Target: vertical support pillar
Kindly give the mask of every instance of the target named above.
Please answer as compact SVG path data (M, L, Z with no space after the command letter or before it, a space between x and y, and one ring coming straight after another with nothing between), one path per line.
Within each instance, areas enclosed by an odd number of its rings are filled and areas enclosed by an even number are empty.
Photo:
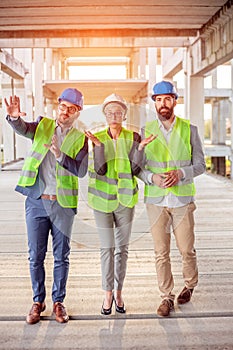
M225 99L223 99L219 101L219 144L226 144L226 118L229 114L228 101Z
M146 49L142 48L139 50L137 49L133 50L133 52L131 56L130 65L129 70L130 68L130 74L129 78L132 79L145 79L146 75L146 53L147 55ZM146 119L144 115L145 114L141 114L141 101L130 101L131 103L130 107L128 111L127 126L130 129L135 131L140 132L141 121L144 125Z
M3 143L3 128L4 112L3 108L0 108L0 170L1 172L2 165L4 161L4 157L3 150L4 152ZM3 71L2 73L1 61L0 63L0 95L2 98L0 102L3 107L4 103L3 100L2 85L2 77Z
M146 48L140 48L139 55L139 78L141 79L145 79L146 77L146 52L147 54Z
M186 60L185 79L185 89L184 96L185 112L186 118L190 120L190 122L197 126L201 140L204 141L204 104L205 100L204 95L204 77L191 77L192 71L192 62L189 49L187 48L185 62Z
M3 113L2 131L3 151L3 163L7 163L11 161L15 160L15 134L12 129L8 124L6 121L4 121L6 114L6 110L4 105L4 109L2 109ZM13 80L10 76L5 74L6 73L1 72L1 77L2 95L2 99L7 98L8 101L9 97L14 95L14 87Z
M231 93L230 106L231 130L231 175L230 175L232 180L233 178L233 58L231 61Z
M53 63L53 53L52 49L46 47L45 52L46 72L46 76L45 79L48 80L52 80L52 73ZM51 118L54 116L54 112L53 100L46 98L46 113L49 118Z
M161 62L162 70L169 60L173 60L172 59L174 53L174 49L172 48L161 48ZM173 78L173 76L168 77L168 75L166 79L172 80ZM162 76L164 76L164 72L162 71Z
M60 63L61 75L61 79L63 80L68 79L66 66L64 58L61 54L61 51L59 51L59 59Z
M31 70L32 62L31 49L14 49L14 57L20 61L21 61L28 71L23 80L14 80L14 86L15 94L20 97L21 105L21 110L26 113L26 116L22 118L30 122L32 119L33 110L32 105L32 79ZM26 155L31 146L31 141L19 135L15 134L16 144L16 159L25 158Z
M134 49L132 54L131 57L131 61L130 74L130 78L133 79L138 79L138 75L139 59L139 51L138 49Z
M190 92L189 101L190 101L189 105L190 111L189 109L190 122L198 126L199 134L203 142L204 140L204 78L202 77L190 77Z
M219 108L219 101L216 97L214 100L213 98L211 102L212 104L212 117L211 136L211 140L212 144L218 144L219 140L219 124L218 120ZM211 76L212 76L212 86L213 88L217 88L217 71L218 70L214 69Z
M148 90L149 92L148 96L149 112L149 118L151 119L155 114L155 109L154 104L151 98L150 97L152 93L152 89L154 85L157 81L156 75L157 57L157 49L155 48L148 48L148 58L149 76Z
M131 130L138 132L140 132L140 106L137 104L131 103L129 108L128 110L126 123L126 127Z
M61 79L60 72L59 56L59 54L57 50L53 50L53 63L54 71L54 75L53 79L56 80L57 80Z
M35 92L34 99L35 103L34 104L35 109L34 114L36 118L40 115L44 116L44 106L43 89L44 69L44 49L39 48L35 48L34 51L34 80L35 84L34 89L34 94Z
M212 115L211 138L211 143L214 144L218 144L218 117L219 103L217 99L213 99L212 102Z

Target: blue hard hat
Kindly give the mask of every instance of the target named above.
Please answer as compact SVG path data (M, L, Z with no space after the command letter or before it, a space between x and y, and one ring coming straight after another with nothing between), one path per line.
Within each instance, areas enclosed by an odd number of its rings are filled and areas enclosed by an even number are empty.
M64 90L59 97L58 100L59 104L60 103L62 99L63 100L67 101L75 105L79 106L82 111L83 107L83 96L81 92L74 88L68 88Z
M157 95L170 94L175 96L175 99L179 98L175 87L171 82L167 81L162 81L158 83L156 83L153 87L153 93L151 97L153 101Z

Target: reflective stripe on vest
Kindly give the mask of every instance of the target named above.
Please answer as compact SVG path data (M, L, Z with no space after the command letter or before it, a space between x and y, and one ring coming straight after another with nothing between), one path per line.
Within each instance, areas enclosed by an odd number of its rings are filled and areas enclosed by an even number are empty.
M48 151L44 144L50 144L51 142L55 127L55 120L50 119L46 118L43 118L38 125L34 137L34 139L31 150L26 159L23 166L20 178L18 182L18 185L23 187L30 186L34 185L38 172L38 168Z
M132 174L131 169L131 165L129 159L129 154L133 144L133 132L123 128L116 143L116 149L115 151L113 141L108 134L108 130L106 129L95 134L104 145L105 153L105 158L107 165L107 173L103 176L96 174L93 164L89 163L89 175L88 198L89 205L94 209L104 212L113 212L119 205L119 203L126 207L134 207L138 200L138 187L136 179Z
M38 173L38 169L48 150L43 144L50 144L53 136L56 124L54 119L43 118L38 125L35 134L31 152L25 161L18 184L20 186L26 187L34 185ZM57 200L62 207L73 208L77 208L78 196L78 177L73 175L67 170L62 167L57 162L56 168ZM85 135L74 128L72 128L65 137L61 146L61 151L73 158L75 158L76 155L83 146L85 139Z
M190 121L176 117L176 121L171 134L169 142L167 143L159 127L158 120L146 123L145 138L152 134L151 133L159 135L158 136L150 145L149 143L145 149L146 159L146 168L154 173L164 173L171 170L191 165L191 155L190 132ZM145 185L144 189L145 201L146 203L148 198L152 199L156 197L162 197L166 195L170 192L177 196L193 196L195 193L195 187L192 179L190 179L190 183L180 184L166 189L161 188L155 185Z

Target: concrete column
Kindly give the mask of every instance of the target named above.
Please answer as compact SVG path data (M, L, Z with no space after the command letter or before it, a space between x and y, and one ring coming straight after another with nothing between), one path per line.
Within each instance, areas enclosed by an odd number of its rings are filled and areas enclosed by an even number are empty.
M228 100L219 98L212 100L212 119L211 138L212 144L221 145L226 145L226 117L230 116L230 105ZM223 154L222 156L217 156L211 157L212 165L212 169L217 173L223 176L227 175L226 174L226 158ZM212 87L217 89L217 70L215 69L212 73ZM232 162L231 165L232 168Z
M4 157L3 150L3 130L4 114L4 109L2 108L0 108L0 170L1 172L2 165L4 161L3 155ZM0 65L0 96L4 97L3 96L2 89L2 75L3 73L1 67L1 62ZM4 104L3 97L0 102L3 107Z
M32 121L33 110L32 101L32 76L31 72L32 62L32 49L14 49L14 57L21 61L28 71L28 74L26 74L24 80L14 80L14 86L15 94L20 97L21 105L21 111L23 111L27 114L23 118L27 121ZM28 152L31 147L31 141L19 135L15 134L16 142L16 159L25 158Z
M136 103L131 103L128 111L127 124L127 128L128 128L135 131L140 132L141 127L142 123L144 125L146 121L146 108L145 103L141 104L141 101L140 101ZM139 50L139 54L134 55L133 65L134 69L134 77L136 77L140 79L146 79L146 58L147 54L146 49L143 48Z
M45 51L46 72L46 75L45 79L48 80L52 80L53 66L53 53L52 49L46 48ZM46 115L51 118L53 117L54 113L54 109L53 100L49 99L46 99Z
M5 106L4 104L2 110L2 115L0 116L2 123L2 133L3 151L3 155L1 154L2 159L3 163L7 163L16 159L15 150L15 134L12 129L5 120L6 115L6 111ZM13 79L9 76L1 72L2 99L7 98L8 101L10 96L14 95L13 83Z
M129 129L137 132L140 133L141 128L145 123L146 118L146 114L145 113L146 109L144 106L144 105L139 104L135 104L131 103L127 115L126 127Z
M58 80L61 79L60 71L59 54L57 50L53 50L53 69L54 67L53 78L54 80Z
M204 77L191 77L192 69L192 62L188 48L186 52L185 63L185 83L184 96L185 114L186 118L190 120L190 122L198 127L199 135L204 143L204 101L205 103L204 94Z
M184 94L183 98L184 102L184 117L188 119L189 119L189 98L190 92L189 94L190 88L190 83L189 79L191 67L189 66L191 65L189 55L189 49L187 48L184 55L183 69L184 71Z
M59 59L60 63L61 75L61 79L63 80L68 79L66 67L65 63L64 58L61 54L60 50L59 52Z
M130 78L133 79L138 79L138 75L139 59L139 50L134 48L133 53L131 56L131 70L130 74L131 74Z
M230 106L229 105L230 110L231 126L231 179L233 179L233 58L231 61L231 93Z
M149 112L148 119L154 118L155 112L156 114L155 110L154 103L151 98L152 93L152 89L154 85L157 81L156 75L157 55L157 49L155 48L148 48L148 61L149 73L148 92L148 98Z
M136 111L135 106L134 104L130 104L127 115L126 126L126 128L132 130L137 131L139 130L135 130L135 125L134 118L136 118Z
M139 53L139 79L145 79L146 77L146 55L147 53L146 48L140 48Z
M190 122L198 126L199 134L203 142L204 140L204 88L204 78L202 77L190 77L190 109L189 113L190 117Z
M162 68L166 65L169 60L173 60L172 59L174 53L174 49L172 48L161 48L161 64ZM168 79L172 80L173 78L173 76L168 77L167 75L166 79ZM162 75L164 76L163 72L162 70Z
M212 132L213 134L212 139L212 143L219 144L225 144L226 138L226 117L229 116L229 104L228 100L224 99L215 99L213 103L212 128ZM217 88L217 71L216 68L213 72L212 77L212 84L213 88Z
M221 144L225 144L226 142L226 117L230 116L229 115L229 105L228 101L229 100L223 99L219 101L219 143Z
M44 115L45 112L44 109L43 86L44 74L44 49L39 48L35 48L34 51L34 115L36 119L39 115Z
M218 144L218 123L219 105L219 101L215 99L213 100L212 101L212 117L211 134L211 143L214 144Z

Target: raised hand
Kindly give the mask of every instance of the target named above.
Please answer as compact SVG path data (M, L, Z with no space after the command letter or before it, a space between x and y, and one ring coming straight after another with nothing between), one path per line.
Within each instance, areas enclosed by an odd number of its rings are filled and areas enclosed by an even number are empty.
M85 134L88 138L89 139L97 146L101 146L101 143L98 138L89 131L84 131Z
M144 149L144 147L150 143L157 138L158 135L155 135L151 134L150 136L146 138L141 141L138 148L140 151Z
M17 118L21 116L25 116L26 114L25 112L21 112L20 109L20 98L15 95L16 96L10 96L9 103L8 102L6 98L4 98L4 101L6 106L7 114L11 116L9 117L16 118Z

